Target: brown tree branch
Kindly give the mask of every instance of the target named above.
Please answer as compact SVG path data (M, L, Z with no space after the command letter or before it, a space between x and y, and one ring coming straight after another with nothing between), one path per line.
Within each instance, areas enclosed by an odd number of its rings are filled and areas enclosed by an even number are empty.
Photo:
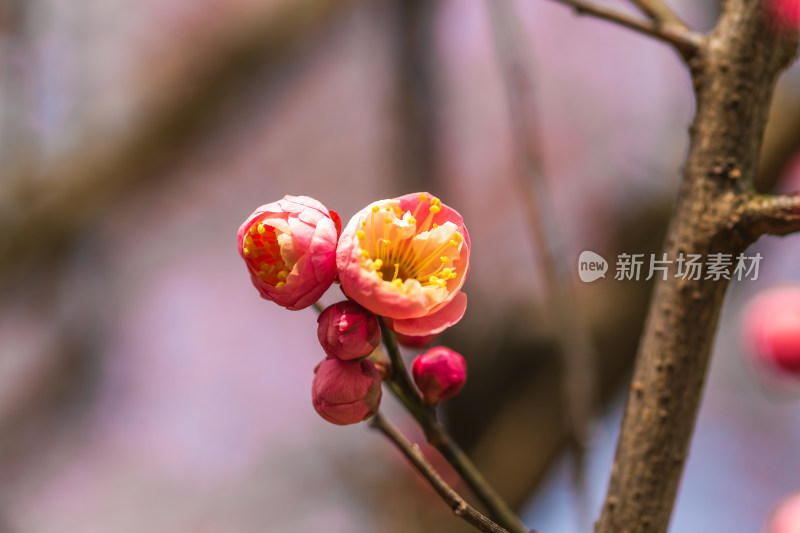
M742 223L752 234L754 238L764 234L781 236L800 231L800 193L779 195L770 195L766 194L754 195L750 201L746 203L742 216Z
M754 195L753 183L772 95L778 75L796 58L799 34L780 31L769 22L762 3L754 0L728 0L717 26L690 66L698 108L690 130L690 145L677 202L664 247L670 261L683 254L740 253L756 238L755 233L742 224L743 207ZM708 279L690 280L673 274L657 282L635 367L605 503L595 533L666 533L701 400L715 333L728 281ZM765 203L764 211L778 218L793 218L794 199L785 210L782 201Z
M687 25L661 0L631 0L637 7L653 21L660 25L667 26L673 26L689 32Z
M451 509L455 515L463 519L480 531L488 533L509 533L506 529L494 523L471 506L443 480L439 474L420 452L418 445L412 444L386 419L378 411L367 424L383 433L401 451L417 470L428 482Z
M650 36L670 44L685 58L693 57L697 52L703 41L703 36L680 26L670 25L665 25L649 21L645 21L612 8L581 0L553 0L573 8L578 14L589 15L612 22L642 34Z

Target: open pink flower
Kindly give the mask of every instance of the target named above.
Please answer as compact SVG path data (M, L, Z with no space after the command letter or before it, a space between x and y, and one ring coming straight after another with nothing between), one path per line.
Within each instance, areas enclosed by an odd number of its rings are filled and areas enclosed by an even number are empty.
M286 196L279 201L263 205L254 211L240 227L238 233L238 250L246 263L253 283L263 297L291 310L301 309L312 305L332 284L336 275L335 255L337 239L338 214L330 212L319 201L303 196Z
M431 404L451 398L461 390L466 379L466 364L462 356L456 352L445 347L433 347L413 360L412 367L412 372L414 380L422 395L424 401Z
M457 212L426 193L414 194L374 202L355 215L344 229L337 248L337 264L343 291L351 298L374 313L390 318L392 328L397 332L405 335L420 336L438 333L462 319L466 306L466 297L461 290L469 269L470 240L462 218Z
M381 330L376 316L353 301L345 300L327 307L320 315L318 319L318 338L327 355L345 360L356 359L367 356L380 344L381 336Z
M316 368L312 388L312 399L313 405L318 414L331 423L339 425L346 425L360 422L373 415L379 408L381 397L381 374L370 360L345 361L335 358L323 360Z

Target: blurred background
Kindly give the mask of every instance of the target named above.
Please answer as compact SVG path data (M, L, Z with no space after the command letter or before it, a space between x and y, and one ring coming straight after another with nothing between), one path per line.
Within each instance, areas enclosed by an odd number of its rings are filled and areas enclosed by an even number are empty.
M347 219L373 200L426 189L463 214L473 242L468 314L442 341L465 354L471 374L462 394L441 407L444 421L501 493L542 533L588 531L604 493L627 381L652 284L612 279L616 254L658 251L677 185L693 109L690 79L673 52L664 45L601 21L581 18L553 2L457 0L2 0L0 9L0 533L469 532L384 439L364 426L336 427L318 418L309 401L313 368L322 358L313 310L290 312L260 299L235 248L237 226L258 206L289 194L312 196ZM758 280L731 284L704 401L672 528L673 532L759 531L777 500L800 488L800 407L795 389L774 388L749 361L741 337L741 310L756 293L777 284L800 282L800 239L763 239L751 249L764 255ZM800 69L795 65L779 85L762 161L760 189L800 190ZM583 285L576 276L577 254L589 248L613 263L606 279ZM693 27L705 31L714 25L716 2L675 1L670 3ZM565 330L590 340L592 357L585 366L566 363L557 339ZM530 227L530 191L545 208L547 244ZM422 437L387 393L383 409L411 438ZM547 250L557 248L563 278L547 277ZM423 449L452 483L472 499L434 451ZM335 286L323 301L331 304L342 297Z

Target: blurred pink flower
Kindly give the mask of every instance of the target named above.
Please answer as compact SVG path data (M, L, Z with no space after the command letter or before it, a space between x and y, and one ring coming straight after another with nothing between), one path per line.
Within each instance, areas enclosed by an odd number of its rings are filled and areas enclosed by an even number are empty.
M420 336L438 333L462 319L466 306L466 297L461 290L469 269L470 240L462 218L457 212L426 193L414 194L374 202L355 215L343 231L337 250L337 264L343 291L351 298L375 313L391 319L391 327L397 332L405 335Z
M413 360L412 367L412 372L414 380L422 395L423 399L426 403L436 403L450 398L457 394L463 386L466 379L466 364L462 356L458 353L445 347L433 347Z
M327 355L344 360L357 359L367 356L380 344L381 336L380 326L376 316L353 301L345 300L327 307L320 315L318 319L318 338Z
M800 285L777 287L763 292L757 296L748 304L744 317L744 333L752 355L769 366L786 374L800 377Z
M766 533L800 533L800 493L795 493L779 503L773 511L768 522Z
M345 361L335 358L323 360L316 368L312 386L312 399L313 405L318 414L331 423L339 425L346 425L360 422L373 415L379 408L381 397L381 374L370 360Z
M239 252L245 261L253 283L263 297L291 310L298 310L312 305L332 284L336 275L335 253L337 241L337 223L339 219L335 212L329 212L319 201L303 196L286 196L279 201L263 205L254 211L239 228L237 240Z

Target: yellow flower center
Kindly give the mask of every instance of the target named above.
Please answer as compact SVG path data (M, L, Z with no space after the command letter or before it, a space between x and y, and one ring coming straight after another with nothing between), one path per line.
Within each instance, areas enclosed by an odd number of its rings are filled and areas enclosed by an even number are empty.
M432 221L441 208L439 199L432 197L424 221L417 220L421 208L428 200L427 195L421 193L420 202L413 212L407 211L403 212L396 200L372 207L371 212L361 223L361 228L357 231L362 267L373 272L385 283L405 292L422 289L434 300L446 297L448 281L458 277L460 267L453 264L459 259L463 243L463 236L456 225L449 221L439 225Z
M275 287L282 287L289 273L287 266L281 255L276 229L263 223L254 223L245 234L243 241L243 251L246 261L256 275L265 282Z

